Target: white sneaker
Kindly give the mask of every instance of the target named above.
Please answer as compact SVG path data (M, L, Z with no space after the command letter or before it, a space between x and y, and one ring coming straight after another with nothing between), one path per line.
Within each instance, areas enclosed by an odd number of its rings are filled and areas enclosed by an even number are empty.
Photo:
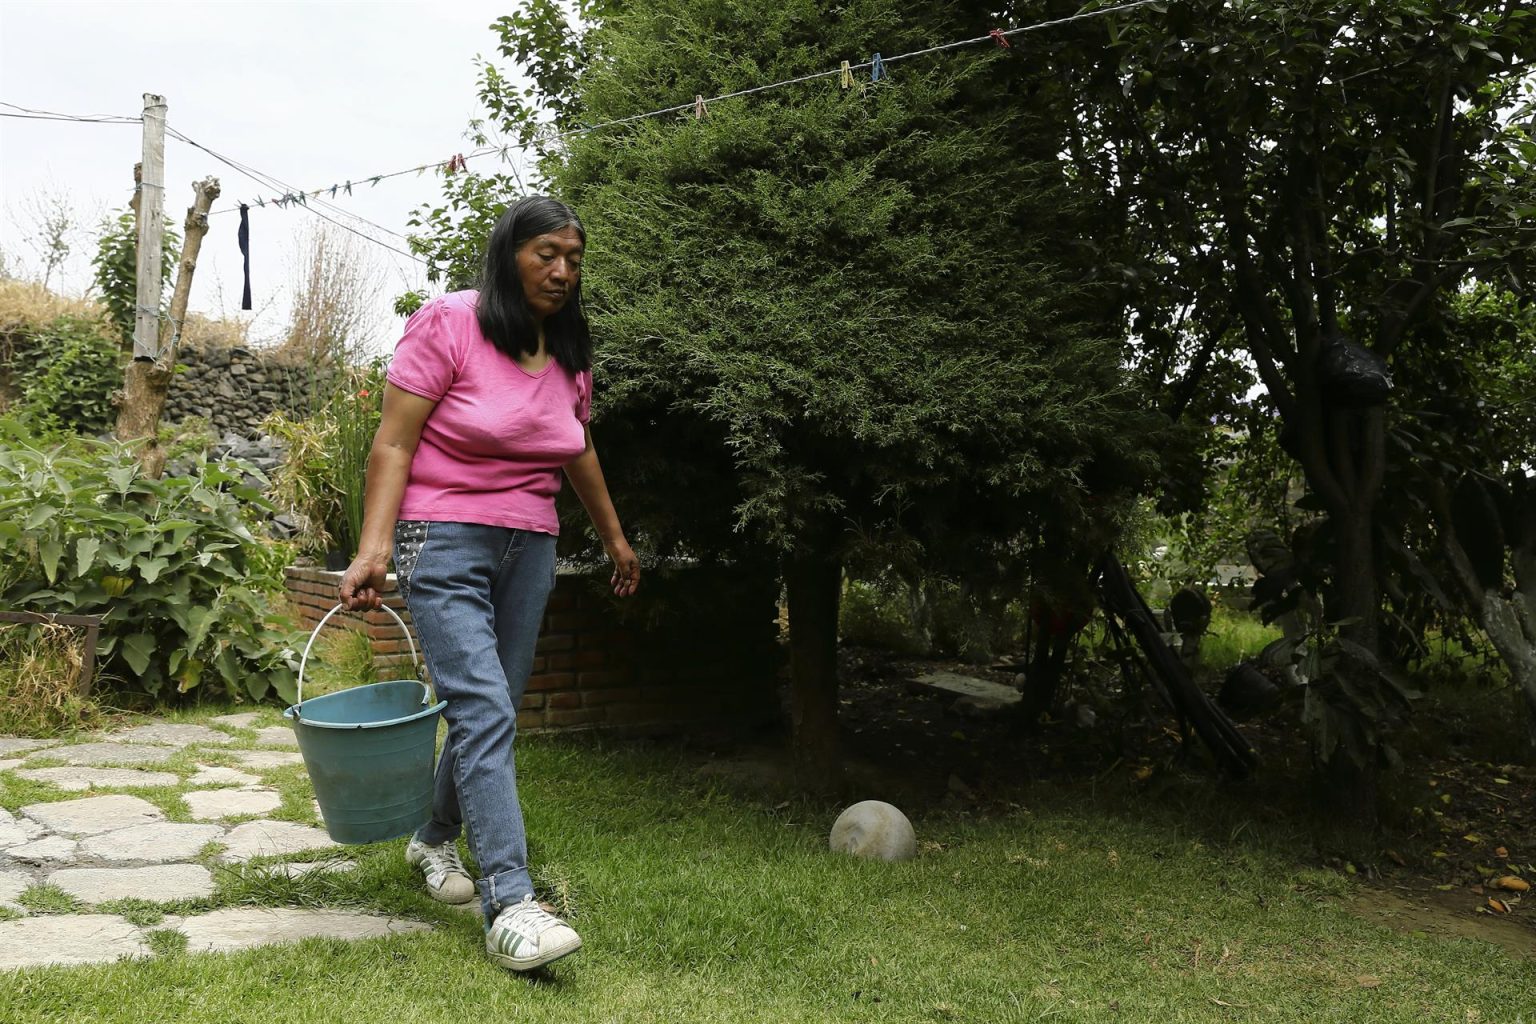
M407 846L405 856L408 863L424 871L428 893L438 901L451 904L464 904L476 898L475 886L462 862L455 841L436 846L425 844L413 835Z
M529 895L519 904L507 907L500 912L486 933L486 949L490 958L500 966L515 971L526 971L561 958L581 948L582 939L567 923L547 911Z

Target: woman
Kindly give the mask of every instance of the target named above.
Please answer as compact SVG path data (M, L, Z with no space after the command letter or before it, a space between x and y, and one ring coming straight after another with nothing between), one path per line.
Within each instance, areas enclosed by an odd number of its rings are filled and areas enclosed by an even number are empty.
M562 469L584 505L614 565L612 590L623 598L635 593L641 572L610 499L587 424L591 395L591 342L579 295L585 231L572 209L537 195L517 201L498 221L487 245L482 290L447 294L425 305L409 319L388 373L381 422L370 453L360 549L340 583L340 599L349 609L378 608L392 547L401 592L414 620L434 687L447 706L448 734L437 766L433 816L407 844L406 859L424 872L429 893L443 902L468 903L478 887L487 928L486 951L502 967L526 971L575 951L582 943L576 932L536 902L526 863L526 840L512 760L516 712L530 674L541 618L555 579L556 496ZM457 837L463 825L482 878L472 883L458 855Z

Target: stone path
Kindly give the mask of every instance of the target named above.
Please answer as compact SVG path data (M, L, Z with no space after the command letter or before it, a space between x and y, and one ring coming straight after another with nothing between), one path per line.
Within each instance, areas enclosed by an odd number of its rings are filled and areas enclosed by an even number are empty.
M257 869L292 879L311 872L342 872L355 867L322 829L267 817L281 808L281 793L265 783L264 774L303 764L291 729L269 713L249 712L216 717L206 725L155 722L88 737L79 743L0 737L0 773L30 787L81 795L27 804L12 812L0 807L0 971L49 964L78 964L152 955L149 932L171 930L186 936L188 952L221 952L315 937L359 939L430 930L424 923L347 911L307 908L225 908L141 926L112 912L112 900L163 903L214 896L218 865L241 866L256 858L285 858ZM176 790L193 821L173 822L144 792ZM169 767L186 750L195 762L191 771ZM72 899L73 912L38 912L43 905L61 908ZM259 749L227 749L234 743L255 744ZM330 860L313 856L330 851Z

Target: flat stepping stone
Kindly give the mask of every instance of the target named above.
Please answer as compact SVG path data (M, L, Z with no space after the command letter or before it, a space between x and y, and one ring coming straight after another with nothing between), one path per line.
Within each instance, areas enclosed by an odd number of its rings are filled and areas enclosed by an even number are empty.
M78 844L76 840L60 836L47 836L38 840L7 848L4 852L8 858L22 862L38 864L68 864L75 860Z
M81 766L163 764L175 757L178 752L175 748L112 742L96 742L68 746L48 748L34 753L29 760L39 757L61 760L67 764Z
M0 772L11 770L19 767L25 763L23 759L0 759Z
M83 791L95 788L147 788L180 785L180 778L176 774L138 769L76 767L54 768L22 769L16 773L22 778L46 783L68 791Z
M0 849L17 846L41 837L45 831L42 826L28 819L18 819L4 808L0 808Z
M257 776L251 775L229 767L197 765L199 771L188 780L187 785L198 787L221 785L250 786L259 784L262 780Z
M296 750L298 749L298 741L292 728L287 726L271 726L257 731L256 741L259 745L269 747L279 747Z
M217 716L211 719L210 722L236 728L255 728L255 723L259 721L264 717L262 713L258 711L247 712Z
M224 840L225 846L224 861L243 862L256 857L289 855L312 850L339 848L340 844L336 843L323 830L290 822L268 820L260 820L241 824L230 830Z
M242 751L230 751L228 755L247 767L259 770L286 767L297 764L303 764L302 755L296 752L269 750L244 750Z
M272 790L223 789L186 792L183 797L194 819L200 821L209 821L241 816L262 815L275 811L282 803L280 794Z
M64 868L49 874L47 881L87 904L97 904L119 899L140 899L157 902L206 897L214 892L214 879L207 868L196 864L166 864L156 866L132 868Z
M159 722L107 734L108 739L122 743L163 745L182 748L196 744L225 744L233 742L233 738L226 733L202 725Z
M0 736L0 756L8 757L20 753L27 753L39 749L55 745L61 741L16 737Z
M364 914L305 908L228 908L184 919L179 929L188 937L188 952L224 952L271 944L298 942L310 938L328 938L354 940L377 938L430 931L430 926L420 922Z
M933 672L917 676L915 681L926 687L959 696L974 697L984 701L1001 705L1017 704L1023 696L1013 687L973 677L946 672Z
M192 859L211 841L220 837L224 830L220 826L166 822L134 826L94 836L81 841L78 850L78 856L116 862L167 863Z
M32 885L32 877L24 872L16 871L0 871L0 906L5 906L11 909L26 911L15 902L21 894Z
M147 955L150 951L143 941L141 930L122 918L112 915L47 915L0 923L0 969L4 970L53 964L70 965L115 961L122 957Z
M50 803L34 804L21 808L21 814L53 832L75 837L93 835L138 825L163 821L165 816L159 808L139 798L125 795L110 795Z

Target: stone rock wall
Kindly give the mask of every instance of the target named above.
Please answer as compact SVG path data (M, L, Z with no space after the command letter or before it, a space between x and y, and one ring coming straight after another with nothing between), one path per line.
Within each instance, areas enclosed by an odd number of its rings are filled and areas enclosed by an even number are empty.
M241 347L211 347L204 349L185 347L177 352L177 363L185 368L178 372L168 396L164 419L174 423L195 416L207 420L219 436L234 433L249 439L259 434L258 424L270 413L280 410L292 416L307 416L317 396L328 391L329 371L303 364L296 365L276 359L271 352Z

